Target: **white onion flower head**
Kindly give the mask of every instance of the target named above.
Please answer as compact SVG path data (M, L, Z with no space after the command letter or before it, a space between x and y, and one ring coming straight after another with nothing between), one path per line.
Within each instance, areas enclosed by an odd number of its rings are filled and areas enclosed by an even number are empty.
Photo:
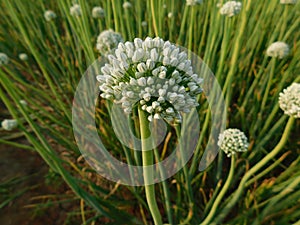
M74 5L70 7L70 14L75 17L80 17L82 15L81 6L78 4L74 4Z
M186 0L186 5L191 6L193 6L198 5L203 3L203 0Z
M227 129L222 133L219 136L218 145L227 155L229 157L232 155L237 153L238 152L244 152L248 150L249 144L246 136L243 132L238 129L232 128L234 129Z
M225 3L220 9L220 14L228 16L228 17L232 17L240 13L242 7L242 3L241 2L233 1L229 1Z
M4 53L1 53L0 51L0 66L8 64L9 60L8 56Z
M192 108L198 106L196 96L203 91L200 86L203 80L198 75L193 72L193 68L187 54L175 45L158 37L154 38L147 37L144 41L136 37L133 42L119 43L118 47L112 54L107 56L109 63L105 64L101 69L101 75L97 75L97 79L100 83L101 97L108 99L114 100L116 104L121 104L125 113L131 113L132 109L138 106L148 113L148 120L158 119L162 118L170 122L181 122L180 112L186 113L190 112Z
M148 24L147 21L142 21L141 24L142 27L147 27Z
M282 42L278 41L280 42L275 42L270 45L267 50L266 53L268 56L277 58L281 59L288 55L290 50L288 45L284 42Z
M12 119L4 119L1 124L1 125L4 130L10 131L17 127L18 124L16 120Z
M29 60L28 59L28 55L26 53L23 53L19 54L19 56L20 60L25 61Z
M28 103L24 100L23 99L19 101L20 104L26 107L27 105L28 107Z
M127 1L123 3L123 7L124 9L128 9L132 7L132 4L129 2Z
M168 13L168 18L172 18L173 17L173 13L171 12Z
M103 18L105 17L105 13L103 8L99 6L97 6L93 8L92 11L92 17L96 19L99 18Z
M99 52L104 55L106 55L116 48L120 42L123 42L123 38L122 38L121 34L120 34L116 32L111 29L107 30L106 30L100 33L97 39L97 42L96 47Z
M297 2L297 0L280 0L280 4L296 4Z
M46 10L44 13L44 17L46 21L50 21L56 18L58 16L51 10Z
M296 118L300 118L300 84L298 83L294 83L285 89L279 95L279 104L280 108L284 111L284 113L290 116L292 116Z

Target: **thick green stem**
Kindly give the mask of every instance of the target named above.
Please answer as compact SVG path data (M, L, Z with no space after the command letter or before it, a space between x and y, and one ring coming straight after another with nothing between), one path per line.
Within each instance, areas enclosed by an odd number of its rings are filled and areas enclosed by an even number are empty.
M147 202L152 216L154 221L155 225L162 225L162 221L161 217L156 200L155 195L155 187L153 183L153 169L154 168L150 167L153 163L153 151L151 150L147 150L149 146L147 146L147 141L143 141L150 136L149 123L146 114L143 110L139 108L138 113L139 111L140 130L141 134L142 148L142 155L143 169L145 185L145 190Z
M174 224L173 221L172 207L171 200L171 196L170 189L166 180L165 181L166 174L163 166L160 165L159 168L161 176L163 179L162 183L164 195L165 197L165 206L168 219L169 223L170 224ZM154 150L155 157L158 162L160 159L159 151L156 147Z
M210 211L208 215L204 221L200 224L203 225L210 224L210 222L215 214L216 211L222 199L226 193L229 187L232 180L234 174L235 160L236 155L232 155L231 158L231 166L228 177L225 184L224 185L221 191L214 202Z

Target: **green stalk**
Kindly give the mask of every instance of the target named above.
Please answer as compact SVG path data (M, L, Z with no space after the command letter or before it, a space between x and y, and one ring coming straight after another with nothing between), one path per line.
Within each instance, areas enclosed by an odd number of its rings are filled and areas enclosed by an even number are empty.
M270 141L271 137L277 132L278 132L285 122L286 121L286 117L282 116L279 120L277 120L275 124L268 130L267 134L265 133L264 137L259 140L255 146L254 145L253 152L247 157L250 159L256 155L256 154L255 150L260 151L263 146L269 141Z
M188 46L188 50L193 51L193 30L194 26L195 14L195 7L191 7L191 17L189 27L189 33Z
M185 177L185 183L189 201L190 211L191 212L193 212L194 204L193 192L191 182L187 165L182 164L184 177ZM184 150L182 146L182 142L180 141L180 137L181 133L180 126L178 125L176 125L175 128L177 136L180 142L179 144L180 146L179 148L181 160L182 162L186 162L185 154Z
M201 224L202 225L206 225L210 224L211 221L216 212L217 209L222 199L226 193L228 189L233 178L234 173L235 161L236 156L234 155L232 155L231 158L231 165L228 177L222 189L214 202L210 211L208 215L205 219Z
M126 22L128 37L129 40L132 41L134 37L133 33L131 27L132 29L132 23L129 12L128 13L128 9L125 9Z
M208 29L209 17L209 13L206 12L205 17L205 21L203 26L203 30L199 44L198 50L198 54L200 57L202 52L202 48L205 44L203 43L205 43L205 39L207 35Z
M274 76L276 64L276 59L274 58L272 58L271 70L270 72L268 81L266 89L264 95L261 106L261 112L262 114L265 107L269 94L270 89L272 84L272 81Z
M286 41L288 37L290 37L294 31L295 30L299 29L300 17L298 17L293 23L290 27L290 29L286 32L284 38L283 36L283 41Z
M143 30L141 25L142 19L142 15L141 17L142 13L141 6L142 5L141 0L137 0L136 5L136 19L135 17L136 24L134 24L138 27L135 29L133 30L135 30L134 35L136 36L138 33L138 37L142 37L142 32Z
M160 165L159 168L161 176L163 180L161 183L162 183L164 195L165 197L165 203L168 220L170 224L173 224L172 206L171 203L171 196L170 189L169 189L167 181L165 179L165 172L163 166ZM157 148L155 148L154 151L155 157L158 162L160 159L159 153Z
M175 35L173 36L175 21L175 17L174 19L175 13L175 5L173 0L171 3L171 11L173 14L172 18L171 18L167 21L169 21L169 39L170 41L175 43L176 41Z
M276 106L273 108L271 113L269 114L267 119L265 120L263 128L260 131L261 135L259 137L266 134L265 133L268 129L269 131L269 127L277 113L279 108L279 106L277 103Z
M247 2L246 8L244 13L242 13L241 24L239 28L239 32L235 40L235 45L230 63L231 66L224 85L223 91L225 91L227 88L228 92L226 94L230 96L230 94L232 91L231 85L232 83L234 74L236 70L237 64L239 57L241 46L241 41L244 34L245 29L248 21L247 14L250 8L250 1Z
M259 80L263 78L264 70L267 63L267 57L265 57L261 66L261 68L257 75L251 84L251 85L247 92L246 96L244 98L242 103L241 104L241 109L245 109L246 106L250 98L251 99L253 97L254 93L259 82Z
M266 216L270 211L272 212L273 207L274 209L274 205L277 205L279 201L284 199L288 196L296 189L300 182L300 176L294 178L294 180L285 188L279 193L272 198L272 199L267 205L256 219L253 224L253 225L257 225L261 224L261 219L266 217Z
M218 64L218 69L216 73L216 77L218 80L222 80L222 77L226 77L224 75L224 71L223 71L225 64L225 60L227 53L228 55L228 50L229 44L231 40L230 39L231 30L232 26L232 22L231 18L225 18L225 23L223 33L223 37L220 51L221 53L220 60ZM223 76L220 75L222 74Z
M99 18L98 20L97 18L98 30L99 28L98 33L100 33L104 30L103 27L102 22L103 24L102 20L103 21L102 17L101 19Z
M17 148L20 148L32 151L35 149L31 146L17 143L17 142L5 140L4 139L0 139L0 143L9 145L13 146Z
M267 84L263 97L262 101L258 115L258 118L253 129L253 133L254 133L259 129L263 119L264 111L269 95L270 97L270 93L269 93L271 88L272 82L274 76L276 64L276 59L274 58L272 58L271 63L271 70L268 79Z
M142 145L142 158L144 174L145 188L146 197L149 208L154 221L155 225L163 225L162 221L161 214L160 214L156 200L155 193L155 185L153 184L149 184L153 182L153 172L152 167L147 167L152 165L153 163L153 151L147 151L145 150L149 148L144 140L150 136L149 123L146 114L143 110L139 108L138 111L140 124L140 128Z
M111 1L109 0L106 1L106 6L105 8L107 13L106 14L105 18L106 24L106 28L112 28L111 12L111 8L110 5Z
M183 17L181 21L180 29L178 38L176 43L180 45L182 44L182 39L184 35L184 29L187 18L188 12L188 7L186 6L184 6L184 10Z
M289 11L288 7L284 7L283 18L282 26L280 31L279 40L283 40L282 39L286 31L286 28L288 23L288 19Z
M274 168L278 166L290 153L291 152L288 152L284 153L281 157L268 167L260 173L258 174L250 180L245 184L246 187L257 181L262 177L268 174L272 171L274 170Z
M194 174L197 168L197 163L199 163L198 160L200 156L201 149L201 145L205 137L207 130L209 127L211 115L210 111L209 110L207 114L206 114L204 123L202 127L202 132L201 130L200 136L198 140L197 145L195 149L196 149L194 153L194 157L193 157L189 173L191 177Z
M115 0L112 0L111 2L112 4L113 14L115 26L115 30L116 32L120 32L119 23L117 13L116 5Z
M153 24L155 35L158 37L159 36L158 27L156 19L155 10L154 4L154 0L152 0L150 1L151 11Z
M128 38L126 30L124 23L124 19L122 10L124 10L124 9L121 4L118 4L116 5L118 14L120 18L118 19L120 19L119 23L120 21L120 25L121 29L120 27L121 32L120 33L124 35L124 37ZM126 20L128 20L127 18ZM132 8L131 9L132 11Z

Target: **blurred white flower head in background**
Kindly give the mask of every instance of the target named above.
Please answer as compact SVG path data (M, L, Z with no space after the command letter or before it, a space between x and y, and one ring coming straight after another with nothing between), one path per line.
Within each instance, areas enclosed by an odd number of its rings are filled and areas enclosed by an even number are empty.
M29 104L24 100L23 99L19 101L20 104L24 106L27 106Z
M168 13L168 18L172 18L173 17L173 13L171 12Z
M283 4L296 4L297 2L297 0L280 0L280 3Z
M228 16L228 17L232 17L240 13L242 7L242 3L241 2L233 1L229 1L225 3L220 9L220 14Z
M279 104L280 108L284 111L284 113L290 116L292 116L296 118L300 118L300 84L298 83L292 83L292 85L291 85L285 89L279 95Z
M99 18L103 18L105 17L105 13L102 7L98 6L97 6L93 8L92 11L92 17L96 19Z
M243 132L238 129L234 129L236 128L232 129L227 129L222 133L219 136L218 145L227 155L229 157L232 155L237 153L238 152L244 152L248 150L249 144L246 136Z
M17 127L18 124L16 120L12 119L4 119L1 124L1 125L4 130L10 131Z
M147 21L142 21L141 24L142 27L147 27L148 23L147 25Z
M25 53L20 53L19 56L20 60L25 61L29 60L28 59L28 55Z
M123 3L123 7L124 9L128 9L132 7L132 4L129 2L127 1Z
M45 21L50 21L56 18L57 16L52 10L48 10L44 12L44 18L47 20Z
M187 54L175 45L158 37L154 38L147 37L144 41L136 37L133 42L119 43L118 47L112 55L108 55L109 63L105 64L101 69L102 74L97 76L97 79L100 83L101 97L108 99L114 100L116 104L121 104L125 113L131 113L133 107L140 105L141 109L147 112L149 121L162 118L168 121L181 122L181 117L179 112L189 113L192 108L198 106L196 96L203 91L200 85L203 81L198 75L193 73L193 69L190 60L188 60Z
M9 60L8 56L4 53L1 53L0 51L0 66L8 64Z
M288 55L290 50L288 45L284 42L273 42L268 48L266 52L266 53L268 56L277 58L281 59Z
M81 8L79 4L74 4L74 5L70 7L70 14L75 17L80 17L82 14Z
M116 32L111 29L107 30L106 30L100 33L97 39L96 49L103 55L106 55L116 48L120 42L123 42L123 38L122 38L121 34L120 34Z
M198 5L203 3L203 0L186 0L186 5L191 6L193 6Z

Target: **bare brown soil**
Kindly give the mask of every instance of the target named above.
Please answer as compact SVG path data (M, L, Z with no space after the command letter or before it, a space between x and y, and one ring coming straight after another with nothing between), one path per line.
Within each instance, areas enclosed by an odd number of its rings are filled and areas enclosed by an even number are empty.
M70 210L72 202L56 203L66 196L67 189L58 177L56 181L50 180L51 184L46 184L49 179L46 178L49 170L47 166L36 152L17 148L7 145L0 145L0 204L8 199L12 199L0 210L0 224L7 225L41 225L43 224L60 225L64 224L67 218L67 214ZM19 143L26 143L26 139L22 138L21 139L13 140ZM73 221L74 222L69 221L73 224L79 224Z

